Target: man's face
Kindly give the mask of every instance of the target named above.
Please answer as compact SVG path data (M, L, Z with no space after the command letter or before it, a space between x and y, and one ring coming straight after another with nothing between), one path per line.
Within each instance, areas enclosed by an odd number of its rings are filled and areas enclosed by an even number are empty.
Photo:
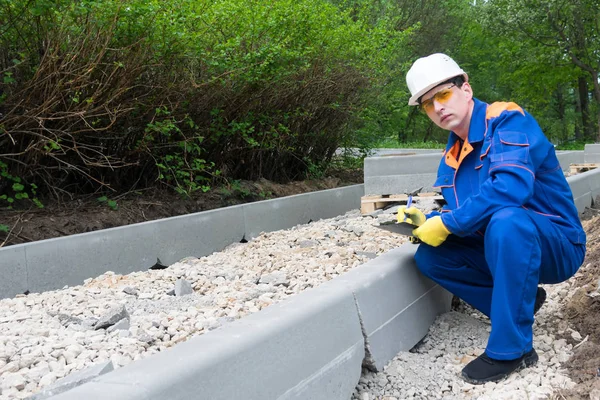
M435 87L423 95L421 99L421 107L432 121L438 126L443 129L453 131L459 134L466 129L464 133L468 134L468 127L470 123L471 111L471 101L473 96L472 89L466 81L460 88L451 83L446 83Z

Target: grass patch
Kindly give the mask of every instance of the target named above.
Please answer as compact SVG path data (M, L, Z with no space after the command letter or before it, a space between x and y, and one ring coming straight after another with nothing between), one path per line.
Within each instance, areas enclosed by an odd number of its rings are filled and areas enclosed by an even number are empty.
M567 142L556 145L556 150L584 150L586 142L574 141L570 141L568 142Z
M436 142L432 141L424 142L400 142L395 138L384 138L373 145L373 148L402 148L425 149L444 149L446 144L447 143Z

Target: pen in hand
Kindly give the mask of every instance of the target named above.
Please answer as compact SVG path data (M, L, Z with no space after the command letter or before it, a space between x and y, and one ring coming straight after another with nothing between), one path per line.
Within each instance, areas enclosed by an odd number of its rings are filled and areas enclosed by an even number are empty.
M406 204L406 209L410 208L412 205L413 197L414 196L410 195L408 197L407 206ZM405 222L406 220L408 215L405 211L404 220Z

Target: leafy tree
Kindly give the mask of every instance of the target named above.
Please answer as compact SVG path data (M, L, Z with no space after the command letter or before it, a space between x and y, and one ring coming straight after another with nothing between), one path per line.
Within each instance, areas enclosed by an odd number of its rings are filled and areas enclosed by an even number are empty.
M401 143L416 141L445 140L447 133L438 128L415 108L407 106L407 101L410 96L405 81L405 76L412 63L416 58L436 52L446 52L451 54L461 40L460 29L464 17L461 11L471 3L465 0L453 0L442 2L431 0L416 1L402 0L329 0L345 10L349 10L354 19L366 21L370 26L377 27L384 32L394 32L403 33L402 45L393 47L393 52L388 51L383 55L387 58L379 64L378 72L381 79L374 81L367 106L362 111L359 116L359 124L355 128L366 145L382 138L396 138Z
M600 2L596 0L529 0L525 1L505 0L491 0L480 4L487 25L508 37L515 37L530 44L529 49L538 49L534 54L546 56L538 59L538 63L546 63L545 68L539 68L537 72L542 73L544 69L550 73L558 71L555 67L565 71L565 64L569 63L577 71L568 73L570 80L575 76L577 84L568 89L564 89L565 85L560 85L562 98L575 86L578 97L577 102L582 118L582 124L588 139L592 137L594 124L589 117L591 112L588 106L589 91L587 82L591 82L593 88L591 92L595 101L597 120L597 129L596 140L600 141L600 84L599 80L600 64L600 32L599 17ZM538 51L543 48L547 51Z

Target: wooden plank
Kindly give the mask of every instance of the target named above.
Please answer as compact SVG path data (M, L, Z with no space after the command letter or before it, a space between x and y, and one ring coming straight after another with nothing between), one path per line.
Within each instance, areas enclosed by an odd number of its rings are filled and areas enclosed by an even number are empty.
M375 207L375 203L361 203L361 214L368 214L372 213L376 210Z
M408 196L405 194L394 194L392 195L370 195L361 197L361 214L370 214L376 210L384 208L394 203L402 204L406 204L408 200ZM446 204L442 196L437 193L432 192L430 193L422 193L415 197L421 197L431 199L440 205Z
M382 195L369 195L367 196L362 196L361 198L361 202L367 202L371 200L375 201L383 197Z
M599 163L573 163L571 164L570 165L570 174L576 174L588 171L594 169L598 168L600 165Z
M391 203L393 202L406 203L408 199L408 196L404 194L400 194L396 195L373 195L365 196L361 197L361 204L380 203ZM437 193L424 193L423 195L419 195L415 197L433 198L433 200L443 199L444 197Z
M395 199L398 201L406 201L408 200L408 196L405 194L396 194L392 195L389 195L390 200L391 199Z
M365 196L361 197L361 214L368 214L374 212L375 210L383 208L392 203L399 203L403 202L406 203L408 198L406 195L401 194L399 195L373 195Z
M408 196L404 195L381 195L377 197L369 196L365 196L361 197L361 204L370 203L380 203L401 202L405 202L408 200Z

